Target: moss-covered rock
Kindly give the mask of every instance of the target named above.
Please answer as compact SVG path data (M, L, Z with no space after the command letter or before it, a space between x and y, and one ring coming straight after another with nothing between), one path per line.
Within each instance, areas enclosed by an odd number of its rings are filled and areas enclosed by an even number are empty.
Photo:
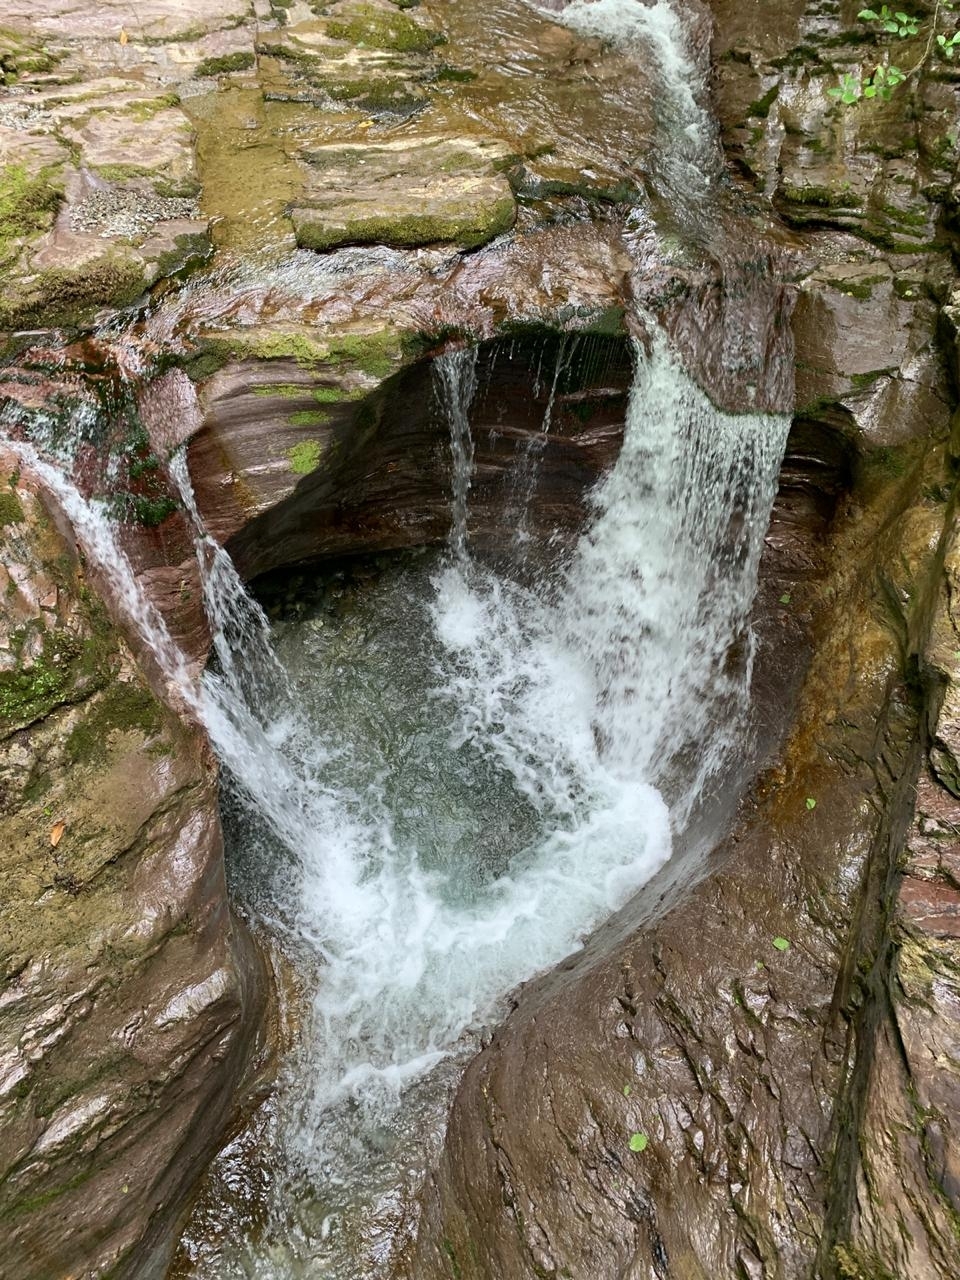
M516 215L516 204L508 182L494 165L504 152L494 144L480 146L470 138L431 138L385 145L316 148L305 155L312 174L304 197L289 211L300 246L322 251L349 244L383 244L401 248L444 242L467 248L478 247L511 228Z
M103 251L75 265L52 266L27 275L0 298L0 326L12 326L43 321L80 324L89 319L95 309L104 306L122 307L128 305L144 292L145 284L145 263L140 255L127 246L105 246Z
M0 266L11 263L19 254L23 242L47 229L63 197L62 173L56 168L46 168L32 174L27 165L21 162L0 166Z
M244 50L220 56L203 59L197 66L194 73L197 78L233 73L248 70L255 66L256 59L253 52Z
M392 6L381 6L369 4L340 5L336 17L326 22L326 34L333 40L345 41L357 46L406 53L424 53L444 41L439 33L424 26Z
M199 735L162 704L145 682L123 637L91 590L72 540L64 541L29 475L4 459L0 469L2 507L17 518L0 525L0 900L0 967L6 997L0 1010L0 1050L7 1086L0 1093L0 1201L5 1273L29 1278L88 1272L137 1274L143 1269L136 1249L149 1230L152 1249L162 1249L191 1184L220 1133L247 1050L245 1013L254 1011L255 964L226 912L215 783Z
M316 470L319 465L321 452L320 442L316 440L309 440L294 445L287 451L291 469L296 475L306 475Z

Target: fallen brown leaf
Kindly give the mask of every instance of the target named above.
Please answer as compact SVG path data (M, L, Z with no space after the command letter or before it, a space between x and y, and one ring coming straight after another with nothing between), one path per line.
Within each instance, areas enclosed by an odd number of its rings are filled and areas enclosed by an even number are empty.
M129 37L125 29L121 28L119 39L119 43L122 45L126 45L129 41Z
M50 843L52 847L56 848L65 833L66 827L65 822L61 821L55 824L50 833Z

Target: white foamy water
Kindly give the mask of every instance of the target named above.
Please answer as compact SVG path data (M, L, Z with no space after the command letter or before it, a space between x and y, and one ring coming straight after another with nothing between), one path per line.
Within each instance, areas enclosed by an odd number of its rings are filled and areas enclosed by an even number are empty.
M709 65L705 55L701 62L694 54L681 12L671 0L658 0L649 4L641 0L575 0L551 17L579 31L623 46L634 47L650 55L653 80L650 87L655 101L661 133L655 155L657 166L674 188L693 198L700 196L721 171L723 163L715 119L706 104Z

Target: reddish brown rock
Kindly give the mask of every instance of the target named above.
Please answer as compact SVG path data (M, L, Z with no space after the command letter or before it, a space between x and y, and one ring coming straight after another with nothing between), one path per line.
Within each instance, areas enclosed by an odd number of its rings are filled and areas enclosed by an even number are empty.
M0 1001L0 1213L3 1223L3 1274L31 1280L63 1275L161 1276L188 1192L229 1118L253 1043L263 998L262 964L226 904L215 768L203 735L164 706L148 687L123 639L92 592L65 525L25 469L3 456L0 516L5 604L0 635L0 869L4 907L0 938L3 989Z

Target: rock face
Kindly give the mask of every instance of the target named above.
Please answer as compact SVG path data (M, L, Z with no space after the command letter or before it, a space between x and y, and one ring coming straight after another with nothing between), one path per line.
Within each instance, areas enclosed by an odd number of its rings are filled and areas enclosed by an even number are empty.
M883 529L893 496L889 482L840 539L833 577L804 589L843 604L821 615L819 642L792 738L781 764L763 776L731 839L711 853L695 888L676 894L677 866L643 889L638 903L558 972L524 990L516 1010L465 1074L409 1276L597 1276L874 1275L851 1235L847 1149L875 1119L862 1090L891 959L888 935L891 885L909 825L919 752L918 707L900 673L901 632L874 611L892 562L905 556L894 590L911 605L903 626L920 632L938 577L943 505L918 498L916 474L906 488L916 495L901 522ZM899 1271L888 1251L875 1253L892 1274L945 1275L941 1235L926 1254L920 1241L911 1258L926 1268ZM917 1180L918 1215L944 1222L939 1180ZM861 574L878 539L874 574L855 583L851 565ZM635 1133L646 1138L642 1151L630 1149Z
M892 886L890 936L894 948L886 989L881 993L878 1019L868 1048L870 1069L864 1085L860 1142L849 1181L851 1239L840 1247L843 1260L868 1272L878 1262L894 1274L927 1277L949 1276L956 1268L956 1226L960 1195L957 1128L960 1115L960 987L956 962L960 951L960 849L956 749L958 621L956 613L957 551L954 545L948 554L923 667L929 690L925 761L917 782L915 814L903 850L903 878Z
M11 455L0 455L0 537L5 605L0 640L0 868L4 906L0 935L3 990L0 999L0 1214L4 1276L103 1275L162 1276L185 1196L229 1115L259 1014L264 979L250 940L230 918L225 892L215 776L203 736L157 701L88 581L59 517Z

